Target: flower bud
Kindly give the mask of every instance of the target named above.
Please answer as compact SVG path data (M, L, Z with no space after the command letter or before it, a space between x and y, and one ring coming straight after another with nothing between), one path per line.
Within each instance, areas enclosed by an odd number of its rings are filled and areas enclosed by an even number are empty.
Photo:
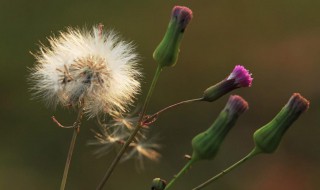
M152 183L151 190L164 190L167 184L168 183L164 180L160 178L156 178L154 179L153 179Z
M238 88L243 87L251 87L253 78L251 76L252 74L246 69L242 66L238 65L236 65L232 72L227 78L220 82L208 88L204 91L203 100L211 102L216 100L231 91Z
M254 140L257 150L264 153L273 153L277 148L280 142L282 137L287 130L298 117L309 108L309 101L307 100L298 93L294 93L291 97L288 102L277 115L276 115L274 119L264 126L257 130L254 134Z
M191 20L193 16L192 12L189 8L181 6L175 6L172 11L171 18L170 22L164 37L156 49L153 54L153 57L158 64L162 67L169 66L173 66L176 64L178 57L180 44L183 36L183 34L188 24Z
M213 159L218 151L221 144L226 136L230 130L234 125L238 117L248 109L248 103L244 99L236 95L232 95L229 99L225 107L221 112L215 122L205 131L199 134L192 139L193 154L191 159L196 160L209 159Z

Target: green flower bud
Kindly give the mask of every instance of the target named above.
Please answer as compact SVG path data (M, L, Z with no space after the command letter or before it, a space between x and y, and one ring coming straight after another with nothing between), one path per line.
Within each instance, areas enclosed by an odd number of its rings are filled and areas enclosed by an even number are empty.
M254 134L254 139L255 145L257 150L264 153L273 153L277 148L283 136L287 130L298 117L309 108L309 101L307 100L298 93L294 93L291 97L286 105L282 109L275 117L274 119L264 126L257 130Z
M248 103L244 99L236 95L232 95L229 99L225 107L221 112L218 117L212 125L205 131L199 134L193 138L192 143L193 151L192 160L202 160L207 159L205 160L213 159L218 151L221 144L226 136L230 130L234 125L238 117L248 109Z
M168 183L164 180L159 178L154 178L156 179L153 179L152 183L151 190L164 190L167 184Z
M160 43L156 49L153 54L153 57L158 64L162 67L169 66L173 66L176 64L178 57L180 44L184 33L185 29L192 18L192 12L189 8L181 6L175 6L172 11L171 20L170 20L168 28L163 39Z

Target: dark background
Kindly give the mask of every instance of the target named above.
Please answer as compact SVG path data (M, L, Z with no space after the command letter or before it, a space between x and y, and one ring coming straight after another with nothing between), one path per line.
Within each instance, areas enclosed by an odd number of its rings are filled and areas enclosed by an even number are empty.
M201 96L204 89L227 76L236 64L242 64L253 73L254 81L251 88L237 90L233 92L244 97L250 103L250 110L242 116L223 144L219 153L214 161L203 161L195 165L189 173L176 184L176 189L190 189L225 168L245 155L253 146L252 133L271 119L287 101L293 92L299 92L311 101L310 110L302 116L286 134L278 150L272 155L262 155L250 161L207 188L229 190L320 190L320 138L319 119L320 87L319 83L320 57L320 0L314 0L232 0L214 1L210 0L184 1L119 1L114 0L94 1L65 1L19 0L7 1L1 0L0 5L0 78L0 151L0 189L49 190L59 188L72 130L57 128L50 118L53 114L63 123L72 123L76 116L75 112L62 109L47 109L42 102L31 100L27 78L29 74L28 68L34 65L35 60L29 52L36 52L40 41L47 45L46 37L56 34L67 26L80 27L103 23L106 29L111 28L117 30L125 39L134 41L142 58L141 65L145 74L143 86L144 92L137 103L142 102L152 78L156 65L152 58L153 50L160 41L166 29L172 7L176 5L187 5L194 11L194 18L185 33L178 64L173 68L165 69L160 78L149 108L150 113L175 102ZM119 165L107 185L109 190L148 190L153 177L159 177L169 180L185 163L183 155L192 153L190 142L193 136L207 128L214 120L229 97L225 96L217 102L187 105L165 114L157 121L151 132L160 137L162 159L158 163L146 162L144 171L135 170L135 161L131 160ZM93 139L93 135L90 129L96 127L96 121L89 120L84 122L76 147L66 189L95 189L111 159L116 155L112 153L99 159L92 154L94 148L86 145L88 140Z

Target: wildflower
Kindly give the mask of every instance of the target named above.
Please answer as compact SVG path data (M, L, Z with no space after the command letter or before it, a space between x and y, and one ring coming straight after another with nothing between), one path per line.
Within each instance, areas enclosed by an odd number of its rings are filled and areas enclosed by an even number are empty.
M153 54L153 56L157 63L162 67L169 66L173 66L176 64L178 57L180 45L184 32L188 24L191 20L193 16L193 15L192 11L188 8L183 6L175 6L172 11L171 18L168 28L162 40L156 49Z
M298 93L294 93L291 97L288 102L275 117L274 119L264 126L257 130L254 134L254 140L256 147L257 151L265 153L273 153L277 148L283 136L287 130L298 117L304 112L308 110L310 104L308 100L303 97Z
M192 161L207 159L213 159L218 151L221 144L231 128L233 127L238 117L248 109L248 103L244 99L236 95L232 95L229 99L225 107L221 112L218 117L212 125L205 131L201 133L194 137L192 141L193 153L192 158L191 156Z
M36 95L42 97L48 104L70 106L76 106L83 100L85 103L85 109L90 115L94 116L101 112L126 111L128 105L133 102L135 95L140 91L140 85L139 78L141 74L137 68L137 55L132 44L120 40L118 36L112 31L104 32L101 27L93 27L90 31L83 29L83 30L68 28L66 32L60 32L60 37L53 37L49 38L50 47L41 47L39 53L35 55L38 64L32 70L31 79L33 83L32 89Z
M244 67L240 65L237 65L228 77L215 85L212 86L208 88L204 91L203 100L203 101L207 101L211 102L216 100L222 96L235 89L242 87L250 87L252 84L253 79L251 76L252 74Z
M237 65L232 72L228 77L227 80L233 80L234 78L236 86L239 87L249 87L253 84L252 83L253 78L251 78L251 75L248 70L243 67L245 66Z

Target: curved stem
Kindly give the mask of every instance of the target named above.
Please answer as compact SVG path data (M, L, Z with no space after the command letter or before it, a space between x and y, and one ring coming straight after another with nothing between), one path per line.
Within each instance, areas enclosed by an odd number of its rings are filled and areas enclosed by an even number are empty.
M70 166L71 161L77 136L79 132L79 129L81 124L81 120L84 110L84 106L81 106L78 113L77 120L74 122L73 127L74 129L73 134L70 145L66 162L62 179L61 183L60 190L64 190L66 185L68 173Z
M173 104L164 108L153 114L146 119L146 121L151 121L156 118L162 113L166 111L179 106L185 104L194 102L198 101L202 101L203 99L203 97L199 98L197 98L183 101Z
M171 188L176 181L178 179L189 170L191 166L194 162L196 160L189 160L186 165L182 168L178 174L173 177L173 178L168 184L165 188L164 190L167 190Z
M202 101L203 100L202 96L201 98L197 98L183 101L179 102L164 108L152 115L157 115L161 114L161 113L166 111L172 108L178 107L178 106L189 103L198 101Z
M253 149L249 154L240 160L229 167L213 177L208 180L200 185L192 189L193 190L199 190L205 187L211 183L217 180L223 176L224 175L231 171L242 164L243 163L249 159L260 153L260 151L256 149Z
M134 139L141 127L141 123L143 119L150 101L152 94L154 90L159 77L162 69L160 66L158 66L156 71L152 82L150 87L146 98L143 105L142 110L140 114L138 122L135 128L126 142L122 147L113 161L109 167L99 185L98 184L97 190L101 190L111 175L115 168L118 163L123 155L130 144Z

